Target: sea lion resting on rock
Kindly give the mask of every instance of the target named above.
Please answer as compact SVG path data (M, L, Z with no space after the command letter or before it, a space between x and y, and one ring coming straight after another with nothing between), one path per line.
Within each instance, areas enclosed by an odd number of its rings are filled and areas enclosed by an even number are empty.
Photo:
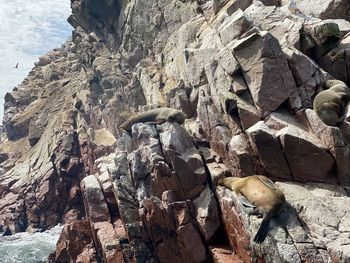
M178 122L179 124L183 124L186 118L185 114L182 111L171 108L162 107L160 108L153 109L145 112L139 113L131 117L125 122L120 126L121 129L127 132L131 133L131 129L134 124L139 123L146 123L161 124L167 121L170 122Z
M331 126L335 126L344 120L343 112L346 105L350 99L350 90L348 86L343 82L339 80L327 80L325 85L328 89L320 92L314 99L313 106L314 110L322 121L326 124Z
M262 243L265 239L267 235L271 218L279 214L283 208L285 204L285 197L282 191L276 187L276 185L268 178L264 176L260 175L252 175L254 176L243 177L245 178L233 177L222 178L218 183L228 188L236 193L239 199L244 206L253 208L256 213L263 215L263 219L261 224L253 240L257 243Z

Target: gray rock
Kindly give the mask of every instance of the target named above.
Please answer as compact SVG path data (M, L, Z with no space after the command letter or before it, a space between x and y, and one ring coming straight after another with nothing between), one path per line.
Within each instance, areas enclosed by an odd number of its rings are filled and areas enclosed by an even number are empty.
M270 176L274 178L279 178L287 180L292 180L293 178L291 172L280 144L277 138L274 134L262 120L248 129L246 132L249 138L251 144L262 164L266 173Z
M327 0L323 1L316 6L312 4L313 2L309 0L305 1L297 2L296 8L304 15L316 17L324 19L329 18L344 18L348 16L347 10L349 10L349 4L347 1L341 0L335 2L330 0ZM289 2L289 0L283 0L280 2L284 5L287 5Z
M278 137L282 144L286 159L288 163L294 180L301 182L333 182L334 184L336 178L332 177L332 171L334 163L332 156L319 147L322 146L321 142L316 140L306 132L298 128L286 127L278 132Z
M259 34L254 34L244 39L237 43L234 49L234 55L240 64L244 72L244 76L254 101L264 112L276 110L296 89L295 83L292 75L289 69L287 60L285 55L282 51L277 40L270 34L266 32L262 32ZM247 55L252 53L256 55ZM270 95L274 93L274 97Z
M233 14L225 21L220 26L218 29L222 42L225 46L231 42L232 41L238 38L252 27L252 23L247 15L245 15L243 11L239 9Z
M200 230L206 241L210 242L210 241L214 236L218 230L220 226L220 219L219 215L218 206L214 195L210 188L207 186L197 199L195 199L193 203L195 207L196 213L196 218L200 228Z
M82 191L83 191L84 201L85 208L88 214L89 220L91 224L105 221L109 221L110 219L108 208L104 198L102 190L99 183L97 179L93 174L84 178L81 183Z

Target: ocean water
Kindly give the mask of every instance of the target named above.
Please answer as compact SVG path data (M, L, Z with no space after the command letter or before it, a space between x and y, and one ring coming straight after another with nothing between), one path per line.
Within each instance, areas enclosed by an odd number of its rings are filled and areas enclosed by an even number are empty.
M20 233L10 236L0 237L0 263L36 263L47 262L48 255L55 250L56 243L62 230L62 226L57 226L49 230L44 232L30 233Z

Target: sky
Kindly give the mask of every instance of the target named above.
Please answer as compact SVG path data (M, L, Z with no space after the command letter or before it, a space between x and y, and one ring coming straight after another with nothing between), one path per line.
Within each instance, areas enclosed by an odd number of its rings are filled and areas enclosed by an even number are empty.
M3 115L3 105L6 92L10 92L16 86L22 82L32 68L39 57L56 47L60 47L71 34L72 28L68 23L67 19L70 14L70 0L0 0L0 126ZM18 62L19 64L18 68L14 68Z

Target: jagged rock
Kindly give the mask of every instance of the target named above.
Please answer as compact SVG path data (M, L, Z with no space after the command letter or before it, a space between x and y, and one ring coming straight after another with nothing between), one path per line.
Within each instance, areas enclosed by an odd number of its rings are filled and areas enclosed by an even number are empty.
M0 153L0 164L7 160L9 158L8 153Z
M350 35L348 34L338 43L337 41L337 45L327 53L318 61L320 65L334 77L343 81L349 84L350 82L350 74L349 70L350 60Z
M335 182L336 178L332 177L332 170L334 163L332 156L318 146L323 145L316 138L311 136L306 132L298 128L286 127L278 132L278 137L283 147L284 153L292 174L293 180L301 182Z
M227 248L219 247L210 247L210 251L212 255L214 263L223 263L228 262L237 263L241 263L244 261L240 260L238 256L234 255L234 253Z
M217 59L220 64L225 71L226 71L228 75L232 75L239 70L240 67L237 61L233 55L231 50L225 48L221 50L217 56Z
M217 184L218 180L226 176L230 176L231 175L229 170L228 169L225 165L221 163L217 163L216 161L212 160L207 160L207 164L208 170L210 173L211 178L213 183L216 184Z
M237 254L244 262L248 262L258 260L281 262L302 262L306 261L321 262L327 261L332 254L331 250L328 254L325 250L319 249L319 243L314 236L314 229L321 231L322 227L318 226L322 221L315 222L311 229L306 228L299 222L297 213L307 213L308 216L314 215L317 208L312 206L319 202L319 197L324 203L333 193L336 196L343 196L344 191L339 191L339 188L328 185L300 185L292 183L278 183L278 185L284 192L288 201L290 200L292 206L287 205L279 216L271 220L268 236L263 246L254 245L251 240L260 224L260 220L253 215L248 216L234 193L226 189L218 188L217 192L221 208L224 211L223 216L223 222L226 229L231 246L235 249ZM309 201L302 203L306 206L301 206L300 201L305 199L307 194ZM338 247L336 253L340 253L347 250ZM331 207L326 206L326 210ZM307 219L303 215L303 220ZM269 240L273 235L273 240ZM339 220L335 218L334 222ZM343 197L345 202L346 197ZM344 255L343 259L347 258Z
M94 224L94 230L96 231L96 235L99 247L100 247L103 260L103 262L110 263L119 262L123 262L124 260L123 255L117 234L114 229L112 224L108 222L102 222Z
M39 141L41 137L45 130L45 127L47 123L46 118L47 120L47 114L45 111L44 113L39 115L37 118L33 118L30 120L28 134L28 140L30 145L33 146Z
M344 146L344 142L340 131L337 127L328 126L322 122L322 121L313 110L307 109L306 109L304 113L308 123L314 135L318 136L321 140L324 148L330 149L334 147L339 147Z
M218 230L220 226L220 222L218 208L216 200L213 193L209 187L207 187L193 203L197 212L196 218L200 228L202 234L205 238L206 241L210 241L214 236Z
M103 129L95 130L89 130L91 131L90 136L92 137L91 140L93 143L99 146L112 146L116 141L116 139L115 138L111 132L104 128Z
M71 0L72 14L68 21L75 27L70 41L40 58L25 80L5 96L4 133L0 132L0 152L5 154L0 169L0 228L9 233L50 228L58 223L68 223L86 217L88 221L76 221L74 229L83 228L82 233L64 234L59 243L68 245L58 253L63 261L187 262L222 261L225 254L234 262L309 262L348 261L346 193L334 185L349 186L349 112L339 128L325 126L311 108L314 96L322 87L325 80L333 77L348 81L347 60L349 25L345 20L322 20L324 16L347 17L348 8L344 0L315 3L297 1L296 6L280 6L277 1L225 0L205 1L95 1ZM281 184L291 205L280 216L286 227L278 227L278 219L272 219L269 235L264 244L257 246L251 240L262 220L246 214L233 193L216 186L218 179L224 176L245 176L257 173L286 181ZM179 124L135 124L131 134L122 133L119 126L132 114L159 106L181 109L188 116L182 128ZM309 180L332 182L334 186L318 184L309 187ZM217 248L230 246L235 255L221 253ZM76 245L76 236L83 236L86 242ZM296 185L293 180L304 181L304 186ZM222 215L224 228L216 215Z
M61 263L66 262L79 262L84 263L93 262L97 262L96 253L93 244L89 223L86 219L82 221L76 221L65 226L62 231L59 239L57 243L55 254L54 256L55 262Z
M44 66L51 63L53 60L49 55L45 55L45 56L40 57L38 62L35 63L36 66Z
M195 211L203 232L208 239L212 238L219 226L217 219L217 206L210 189L203 193L204 185L199 187L207 181L207 175L203 166L203 162L189 135L177 124L164 123L155 130L152 126L141 124L134 125L132 136L134 145L141 147L128 154L131 165L131 172L123 159L127 157L124 153L116 156L118 166L111 179L113 183L121 216L125 225L129 240L133 245L137 240L138 246L134 245L135 252L141 248L143 252L141 257L145 257L148 250L147 243L140 243L144 238L138 233L145 231L156 248L155 252L161 260L171 260L177 253L185 261L204 262L207 257L204 246L196 246L196 253L190 253L192 241L199 245L200 235L197 229L193 227L197 221L192 216L186 201L180 201L197 196L202 193L196 200ZM167 225L164 229L157 234L150 230L159 225ZM168 231L175 231L177 239L167 235ZM206 208L211 211L209 214L201 210ZM142 230L141 221L145 224L146 228ZM133 177L134 185L130 184ZM137 202L141 207L140 211L138 208ZM162 204L160 197L164 199ZM177 223L173 225L174 219ZM161 244L157 240L162 240ZM172 249L168 250L170 245ZM207 194L208 198L204 198ZM123 200L131 200L126 202Z
M207 91L205 91L207 87L202 87L199 92L199 98L197 108L198 117L203 131L207 138L211 138L212 134L212 130L216 127L224 126L228 126L227 125L224 120L220 113L220 109L217 109L213 104L213 102L211 98L207 95ZM238 133L240 131L240 127L236 124L232 132L234 133Z
M309 0L305 0L307 1L298 1L296 6L298 11L305 15L309 16L318 17L323 19L330 18L345 18L349 16L349 3L345 0L341 0L335 1L327 0L323 1L317 5L312 5L313 2ZM281 3L283 5L287 5L289 2L289 0L282 0Z
M337 186L324 184L303 184L303 185L287 183L278 183L278 186L282 188L287 199L296 210L300 218L307 226L307 231L310 231L310 235L312 242L317 247L318 253L323 257L320 259L314 258L313 262L321 262L330 260L344 262L349 261L349 251L348 247L344 241L348 239L346 231L347 227L349 212L345 204L349 201L343 189Z
M166 162L170 164L175 171L180 184L185 192L186 198L192 198L205 188L200 187L207 182L208 177L201 157L194 145L190 136L183 128L175 123L171 125L168 123L164 123L161 127L159 136Z
M266 173L270 176L274 178L279 178L287 180L293 180L291 172L280 144L277 138L273 132L264 122L260 121L248 129L246 132L249 138L251 144L262 164Z
M337 24L331 21L320 21L322 22L305 23L303 28L303 32L300 45L302 52L312 57L317 61L323 56L331 49L336 46L338 42L342 35Z
M310 108L312 107L313 97L315 93L317 87L321 85L324 81L323 73L319 66L311 59L305 55L301 52L293 48L284 49L287 56L289 65L297 86L298 97L294 104L291 108L300 109L303 105L303 107Z
M233 40L239 38L243 33L247 31L252 27L252 23L249 18L249 17L245 15L243 11L239 9L233 14L225 21L220 26L218 29L221 39L222 42L225 46Z
M293 77L289 69L287 60L285 55L282 51L277 40L270 34L266 32L262 32L258 34L256 33L236 43L234 49L234 55L244 71L244 76L254 101L264 112L276 110L296 89ZM248 56L248 54L256 54L253 56ZM274 94L274 96L270 96L270 94Z
M172 261L176 258L183 262L205 262L207 258L205 250L199 234L193 225L192 219L186 202L176 202L163 206L159 199L154 197L143 201L144 207L143 215L145 223L149 229L162 225L166 227L156 232L152 231L152 239L155 244L158 257L160 261ZM170 233L174 232L177 238L176 239L172 238ZM174 218L167 218L173 214ZM171 223L175 221L175 225Z
M102 190L99 183L97 179L93 174L84 178L81 183L82 193L83 191L84 203L90 223L94 223L106 221L110 221L110 218L108 208L104 198Z
M212 94L212 99L215 106L219 112L224 112L228 113L227 106L223 98L221 97L225 97L225 96L230 89L230 81L226 74L225 73L224 69L215 60L215 62L207 64L205 68L205 72L209 82L209 89L211 96Z
M222 213L223 211L222 218L224 227L231 247L235 249L236 254L245 262L251 261L250 252L250 239L248 235L245 230L244 226L235 208L240 204L235 202L228 196L225 200L223 195L229 195L229 192L221 191L221 189L217 189L217 193L220 206Z
M246 176L254 174L254 170L255 170L254 164L252 156L252 150L249 142L247 137L242 133L240 134L232 137L232 138L229 144L229 151L231 156L230 161L230 166L229 166L232 170L234 175L237 176Z
M282 48L292 46L299 48L300 44L300 30L302 29L305 18L302 16L294 15L286 8L278 8L275 6L268 6L264 4L260 1L254 1L254 3L247 8L245 12L259 29L269 32L278 40Z
M241 125L243 130L246 130L253 125L258 122L261 118L261 114L257 108L253 105L253 103L246 99L242 96L242 98L238 97L237 98L237 102L238 114L240 119Z

